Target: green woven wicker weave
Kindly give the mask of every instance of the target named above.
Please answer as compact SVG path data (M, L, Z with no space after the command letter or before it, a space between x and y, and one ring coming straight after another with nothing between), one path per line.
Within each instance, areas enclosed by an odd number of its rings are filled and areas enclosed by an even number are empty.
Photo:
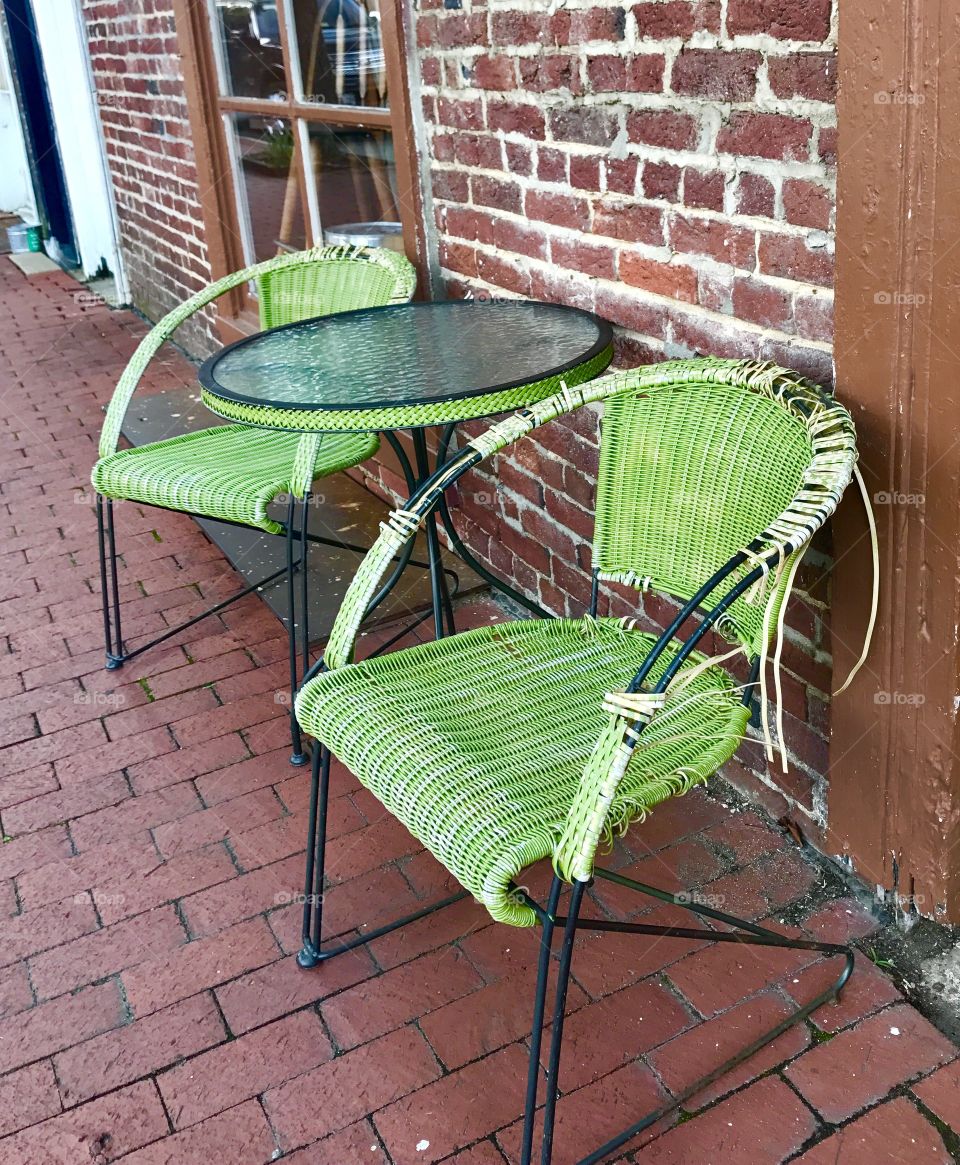
M548 855L565 880L589 880L598 845L663 800L705 780L733 754L746 729L749 711L723 663L729 655L766 656L799 555L832 512L855 471L855 432L847 411L818 387L773 364L701 359L635 369L565 390L497 423L471 441L406 508L394 512L349 588L325 653L326 671L305 685L296 701L300 723L341 758L362 783L501 921L532 926L538 917L510 888L528 863ZM472 467L557 416L604 400L594 559L600 576L693 601L721 567L730 576L698 605L704 611L737 585L742 592L717 626L734 647L712 661L692 652L659 690L680 642L669 644L639 687L632 683L656 639L624 622L593 618L512 623L480 629L357 664L350 661L362 613L399 547L411 538L446 488Z
M503 390L451 400L425 403L379 406L367 409L303 409L248 404L229 399L206 388L201 388L201 399L212 412L240 423L305 431L318 430L343 432L411 428L439 425L518 409L548 397L559 390L564 383L572 387L594 378L606 369L612 358L613 350L611 346L578 367L561 375Z
M255 526L275 534L284 528L266 516L266 504L279 493L291 492L302 497L314 479L360 463L377 451L378 439L372 432L332 435L275 433L245 426L220 426L117 452L123 416L150 360L185 320L230 290L252 282L257 283L262 326L273 327L315 315L409 301L415 286L415 271L405 258L390 251L347 247L320 247L300 253L283 255L228 276L204 289L168 314L146 335L123 373L108 409L100 441L100 457L91 474L94 487L107 498L121 498Z

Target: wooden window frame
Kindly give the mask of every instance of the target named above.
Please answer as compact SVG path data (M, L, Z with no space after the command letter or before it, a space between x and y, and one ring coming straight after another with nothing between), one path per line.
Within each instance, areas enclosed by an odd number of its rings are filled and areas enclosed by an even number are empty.
M212 278L217 280L247 264L239 229L239 207L232 160L223 125L223 113L246 113L288 120L294 129L294 159L308 245L315 241L307 193L307 174L297 123L346 125L392 131L397 181L406 205L400 207L404 251L417 268L423 287L428 284L423 196L412 113L402 0L380 0L381 26L390 108L345 106L296 99L289 94L281 101L220 95L218 88L218 67L206 0L173 0L174 18L183 65L184 83L196 156L200 201ZM218 300L218 332L225 343L250 333L259 327L256 307L244 288L235 290ZM295 50L287 26L288 7L282 0L276 5L286 74L291 77L291 55Z

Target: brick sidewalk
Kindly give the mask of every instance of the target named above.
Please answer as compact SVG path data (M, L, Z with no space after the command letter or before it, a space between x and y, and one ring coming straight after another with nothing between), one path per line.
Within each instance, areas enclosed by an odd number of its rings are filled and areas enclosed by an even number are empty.
M144 328L132 315L88 304L65 274L27 280L0 257L3 547L0 705L0 1161L5 1165L86 1165L120 1159L138 1165L391 1162L496 1165L516 1161L536 935L496 925L473 903L459 905L308 973L295 966L308 774L289 768L285 709L273 696L284 684L287 646L277 619L255 598L111 674L104 671L90 474L104 403ZM864 954L840 1005L829 1005L688 1106L689 1111L623 1160L652 1164L950 1162L960 1128L960 1064L955 1047L915 1011ZM826 981L826 970L803 955L610 935L583 939L575 963L555 1165L566 1165L731 1051ZM855 901L835 897L788 839L759 816L699 791L660 809L615 852L615 861L668 889L697 885L734 913L781 920L832 940L863 939L876 925ZM340 769L332 803L330 918L373 925L443 894L447 875ZM231 592L239 580L189 518L119 506L125 629L153 633ZM155 365L145 387L191 382L194 370L173 351ZM638 903L604 887L595 902L615 916ZM467 623L489 618L493 606L483 601L460 613ZM650 922L682 914L656 908Z

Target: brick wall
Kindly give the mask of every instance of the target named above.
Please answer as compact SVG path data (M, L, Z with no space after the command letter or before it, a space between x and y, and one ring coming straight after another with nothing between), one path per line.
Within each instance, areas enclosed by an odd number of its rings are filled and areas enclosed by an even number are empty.
M625 365L704 353L772 358L826 382L831 376L834 173L836 142L834 98L836 14L830 0L651 0L627 5L602 1L422 0L416 26L442 271L454 295L471 288L561 301L595 310L618 325L618 361ZM471 543L484 558L555 612L580 613L588 596L589 543L597 453L596 417L586 414L542 431L464 493L459 502ZM791 776L769 775L759 748L728 773L779 815L790 814L815 839L823 829L830 676L824 577L830 546L822 544L810 557L790 612L785 689ZM633 596L610 599L614 612L637 608ZM652 625L663 619L664 607L647 603Z
M83 0L92 68L120 226L121 245L134 304L151 320L156 320L211 280L200 210L198 180L173 16L169 0ZM201 316L183 325L177 339L192 351L205 352L211 345L210 318Z

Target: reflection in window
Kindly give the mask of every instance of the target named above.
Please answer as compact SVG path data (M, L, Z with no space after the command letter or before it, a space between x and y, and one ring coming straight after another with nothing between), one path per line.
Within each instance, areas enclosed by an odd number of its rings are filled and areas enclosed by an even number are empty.
M258 261L272 257L281 249L299 250L306 246L306 233L295 160L295 139L290 123L284 120L234 114L226 119L233 132L232 151L235 161L235 180L240 207L241 231L249 261Z
M292 0L292 5L304 96L307 101L353 106L386 107L388 103L385 60L382 41L379 0Z
M324 229L347 223L378 221L399 221L398 198L392 136L388 130L367 131L352 127L310 123L309 130L308 183L312 183L316 194L319 219Z
M287 83L282 54L278 15L275 0L211 0L211 16L214 27L214 40L218 58L222 91L231 96L266 99L287 93Z

